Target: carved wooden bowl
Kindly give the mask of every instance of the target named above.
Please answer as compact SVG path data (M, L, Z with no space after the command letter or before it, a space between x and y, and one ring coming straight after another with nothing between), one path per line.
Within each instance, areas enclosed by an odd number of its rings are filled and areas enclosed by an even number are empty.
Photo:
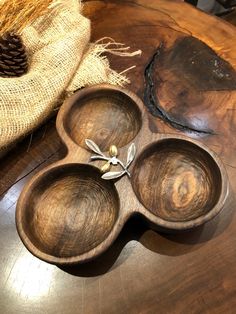
M140 214L149 221L152 228L167 231L185 230L201 225L219 213L223 207L228 193L228 182L224 166L216 154L203 145L182 136L151 133L148 124L148 115L141 100L130 91L109 85L100 85L80 90L64 103L57 117L57 130L68 150L66 157L44 169L33 177L24 188L18 201L16 215L17 230L24 244L34 255L47 262L57 264L70 264L84 262L96 257L108 248L116 238L127 220L134 214ZM91 164L91 152L86 144L86 139L90 139L97 144L104 155L112 144L119 147L119 160L126 161L128 151L135 147L130 142L136 143L137 156L134 162L122 177L112 180L106 180L99 169L105 161L98 160ZM116 171L118 166L114 163L112 171Z

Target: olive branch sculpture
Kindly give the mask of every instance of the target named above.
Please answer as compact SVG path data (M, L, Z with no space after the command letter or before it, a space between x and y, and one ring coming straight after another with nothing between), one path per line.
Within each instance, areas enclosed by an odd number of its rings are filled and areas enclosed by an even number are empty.
M89 149L97 154L98 155L91 156L91 160L105 160L106 162L101 169L102 174L103 172L102 178L106 180L116 179L123 176L125 174L127 174L129 178L131 175L129 171L128 172L128 168L134 159L136 152L136 148L134 143L132 143L128 149L126 165L119 159L117 158L118 154L118 150L116 146L115 145L111 145L109 149L109 153L110 157L107 157L107 156L103 154L98 145L91 140L86 138L85 142ZM113 164L115 166L120 165L123 170L115 172L111 171L110 170Z

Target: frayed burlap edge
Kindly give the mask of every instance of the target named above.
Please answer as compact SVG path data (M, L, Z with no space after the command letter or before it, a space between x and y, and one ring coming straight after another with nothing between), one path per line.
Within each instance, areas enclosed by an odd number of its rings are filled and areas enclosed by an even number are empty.
M48 103L46 99L44 104L41 98L39 103L34 101L32 104L28 103L31 99L31 94L34 99L37 92L37 84L34 83L33 91L29 94L25 95L26 99L24 103L24 93L29 89L28 84L35 77L31 72L18 79L12 79L12 86L5 81L0 82L6 83L5 88L0 85L0 92L4 93L0 97L0 109L1 113L0 122L0 156L2 156L20 140L28 134L32 133L33 131L55 113L66 97L68 97L75 91L84 87L101 83L105 83L123 86L130 82L125 73L136 66L132 66L119 73L111 69L107 56L103 53L110 53L122 57L129 57L140 55L142 51L129 52L130 47L125 47L124 44L116 43L112 38L103 38L95 43L89 44L90 32L90 22L80 14L81 6L77 1L73 0L74 6L68 5L67 2L59 1L59 3L64 3L56 17L52 14L47 17L47 24L44 17L40 17L34 24L30 26L23 32L23 36L30 47L29 52L29 57L33 60L32 71L41 71L42 80L52 80L53 83L55 72L53 68L53 59L45 63L52 67L52 77L50 78L50 72L43 72L45 58L39 61L40 55L40 49L47 49L47 45L53 43L55 48L57 44L60 45L64 35L68 36L72 46L71 57L76 54L77 60L74 67L72 61L70 64L70 77L66 81L66 86L63 79L59 75L56 80L56 84L63 83L63 90L59 85L54 88L52 83L52 97L48 97ZM70 60L70 51L66 50L65 61ZM19 86L23 86L22 90L14 86L20 82ZM43 85L39 85L39 89L43 90ZM53 39L50 33L50 29L52 29ZM24 124L20 123L21 119L24 119ZM76 37L73 42L71 36ZM76 48L76 42L80 45ZM38 82L40 77L36 75ZM51 92L47 89L46 94ZM7 99L7 104L3 101ZM62 55L64 58L64 51L63 51ZM23 101L20 100L22 95ZM54 67L57 68L57 63ZM24 111L27 116L24 116ZM23 84L24 81L28 83Z

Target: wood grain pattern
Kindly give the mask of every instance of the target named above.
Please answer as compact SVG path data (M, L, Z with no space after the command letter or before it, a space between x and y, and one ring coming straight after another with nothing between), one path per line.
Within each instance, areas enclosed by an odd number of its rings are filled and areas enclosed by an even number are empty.
M141 100L134 94L128 90L110 85L98 85L76 92L72 97L67 99L58 113L57 122L58 131L67 147L68 153L64 159L43 170L30 180L21 193L17 206L16 217L16 223L19 234L26 247L36 256L48 262L58 264L73 264L90 260L96 257L105 251L117 237L129 217L135 214L142 214L156 228L167 229L172 231L189 229L200 225L211 219L223 209L228 193L228 179L223 165L217 156L207 148L188 138L172 135L152 134L148 127L147 113ZM107 182L101 178L102 174L99 169L88 165L91 153L83 147L88 134L93 140L99 139L99 146L106 147L111 139L117 139L116 144L120 146L120 153L123 157L129 145L128 139L135 143L138 154L138 162L131 168L132 188L129 180L122 178L116 183L117 191L111 180ZM79 137L76 128L81 126L82 120L84 128ZM143 142L151 145L147 148L143 148ZM135 123L130 123L130 116L134 118ZM91 110L91 103L95 109ZM138 197L137 201L134 191Z
M77 164L70 164L49 170L45 175L40 177L34 184L33 191L25 201L25 210L22 217L22 227L31 240L35 247L46 254L62 258L67 257L67 258L82 254L90 250L95 247L105 239L110 232L117 218L119 209L119 198L113 183L101 179L100 171L92 166Z
M117 92L108 91L104 94L103 90L99 90L91 95L85 95L84 98L79 100L79 105L75 104L71 109L65 122L65 128L66 130L77 144L85 148L86 148L85 139L91 139L103 150L108 150L111 145L116 145L118 148L124 146L132 140L137 134L140 129L142 121L140 112L137 108L132 100L124 94Z
M155 57L150 65L146 69L147 75L153 79L146 80L145 99L145 103L151 113L167 122L175 128L191 133L196 133L201 136L217 134L220 130L216 127L217 117L208 115L208 119L204 116L199 115L195 119L195 112L202 108L204 112L214 108L215 111L222 107L222 96L234 91L236 88L236 72L230 64L221 58L210 48L204 43L193 37L188 36L183 38L177 39L171 48L166 50L163 43L154 55ZM216 92L221 94L221 97L215 98ZM154 85L154 89L150 90L149 84ZM206 109L206 102L208 106ZM162 99L165 99L163 103Z
M217 204L221 191L221 176L218 167L206 152L189 143L176 139L172 138L153 144L142 152L135 164L132 179L132 184L137 196L143 205L157 216L169 221L187 221L204 215L208 212Z
M205 125L215 131L216 135L202 135L190 131L188 135L196 138L218 153L226 166L232 189L224 211L203 226L186 233L166 235L149 230L141 219L134 218L125 226L120 235L108 251L93 261L79 266L59 268L41 261L27 251L18 237L15 226L15 204L23 187L32 176L46 166L62 158L65 154L64 147L60 142L53 120L33 134L32 141L28 138L0 161L0 198L0 296L1 312L5 314L37 314L46 313L50 314L99 313L116 314L157 313L161 314L174 313L234 314L236 306L236 270L235 266L236 252L236 237L235 194L236 190L235 129L235 92L220 92L214 91L205 95L201 107L195 106L194 119L201 118ZM184 32L198 38L210 47L222 58L227 61L235 68L236 64L235 38L236 34L235 27L215 17L207 15L182 2L157 0L141 1L137 4L125 1L108 1L89 1L84 4L84 11L92 20L92 41L105 36L112 36L116 41L125 43L134 49L142 49L143 53L141 57L133 58L121 58L109 55L112 67L119 72L136 64L137 68L127 73L132 83L127 87L143 98L144 89L144 70L163 38L167 38L164 47L170 46L175 38L181 36ZM150 115L148 119L151 132L171 133L179 133L183 132ZM159 94L160 103L165 108L167 101ZM219 105L215 110L213 105L216 100ZM192 90L188 98L190 103ZM164 81L162 86L169 83ZM128 197L124 202L129 203ZM215 122L208 125L208 121Z

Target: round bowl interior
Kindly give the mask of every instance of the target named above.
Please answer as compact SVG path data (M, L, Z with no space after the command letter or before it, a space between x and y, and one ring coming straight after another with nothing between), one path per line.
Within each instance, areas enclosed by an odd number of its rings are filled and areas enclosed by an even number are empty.
M114 89L99 88L97 89L93 89L88 93L79 96L71 107L64 121L64 126L65 130L72 140L78 145L86 149L85 139L91 139L104 151L108 150L110 145L114 144L118 147L123 147L135 138L141 127L141 113L136 103L129 95L124 92Z
M69 164L53 168L45 173L35 181L30 193L25 198L20 211L20 219L24 233L28 240L39 253L34 255L46 254L58 258L65 258L78 256L89 251L97 246L106 239L113 227L117 219L119 210L119 197L114 185L112 182L101 179L101 174L98 169L92 166L80 164Z
M220 171L218 166L211 155L200 147L188 141L180 139L165 139L151 145L140 154L135 163L132 175L132 186L139 200L150 212L166 221L175 222L186 222L205 215L212 210L217 203L221 193L222 180Z

